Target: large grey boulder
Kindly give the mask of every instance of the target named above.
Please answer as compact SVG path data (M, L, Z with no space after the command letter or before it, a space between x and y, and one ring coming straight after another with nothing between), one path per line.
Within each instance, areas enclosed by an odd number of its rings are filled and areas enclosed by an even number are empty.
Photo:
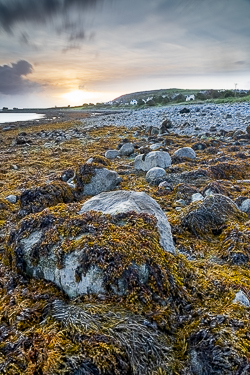
M84 185L83 191L82 194L85 195L89 195L93 196L105 191L109 191L115 189L117 186L122 180L123 179L119 176L117 172L104 168L100 168L102 169L95 169L95 173L91 178L90 182Z
M80 210L73 205L48 208L39 213L28 216L20 222L18 228L12 232L8 240L8 249L6 248L5 259L15 271L33 277L53 282L71 298L84 294L92 293L97 294L113 294L123 296L132 293L152 293L149 281L155 283L154 294L161 294L163 286L168 280L168 264L167 257L171 261L175 251L169 223L165 215L158 204L146 194L129 191L104 192L87 201ZM155 267L159 267L163 279L161 286ZM163 248L166 252L163 256Z
M174 152L174 155L180 158L185 158L194 159L196 158L196 154L194 150L190 147L184 147L182 148L181 148Z
M146 181L150 184L155 185L159 185L159 183L161 183L166 175L166 171L163 168L155 167L149 170L146 175Z
M171 164L171 158L168 152L162 151L152 151L147 154L139 155L135 158L134 164L134 168L137 170L148 171L152 168L155 167L159 167L164 169L169 167Z
M120 213L124 213L132 211L139 213L147 213L155 216L157 220L157 225L160 235L160 243L163 249L171 253L175 253L174 245L172 237L171 230L168 220L161 208L156 201L144 192L139 192L118 190L113 192L102 193L92 198L85 203L83 205L79 213L83 213L89 211L96 211L112 215Z
M120 149L119 151L119 155L122 156L129 156L133 154L134 152L134 145L131 143L125 143Z

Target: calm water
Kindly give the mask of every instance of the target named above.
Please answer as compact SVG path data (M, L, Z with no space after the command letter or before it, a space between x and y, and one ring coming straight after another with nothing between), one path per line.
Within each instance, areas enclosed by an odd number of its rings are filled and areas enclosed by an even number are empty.
M28 113L1 113L0 111L0 124L11 122L24 121L34 120L38 120L44 117L45 116L44 114Z

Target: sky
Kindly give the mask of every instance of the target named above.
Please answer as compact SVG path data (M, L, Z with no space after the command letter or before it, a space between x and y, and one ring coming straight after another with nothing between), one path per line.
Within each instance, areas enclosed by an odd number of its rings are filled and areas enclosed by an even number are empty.
M173 88L194 89L234 89L236 82L239 89L250 89L250 0L0 0L0 107L36 108L83 104L109 101L123 94L146 90Z

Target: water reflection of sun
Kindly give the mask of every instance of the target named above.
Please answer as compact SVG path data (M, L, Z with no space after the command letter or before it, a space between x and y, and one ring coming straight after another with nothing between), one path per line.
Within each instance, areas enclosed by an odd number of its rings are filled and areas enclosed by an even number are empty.
M82 90L74 90L62 95L63 98L67 99L69 105L81 105L84 103L89 103L90 101L94 101L95 97L95 93L91 92L87 92Z

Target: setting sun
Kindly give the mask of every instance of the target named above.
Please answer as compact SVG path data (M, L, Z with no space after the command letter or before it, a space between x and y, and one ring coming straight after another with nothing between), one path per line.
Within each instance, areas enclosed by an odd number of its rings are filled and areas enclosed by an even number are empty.
M68 104L71 105L80 105L86 102L89 102L95 99L95 93L91 92L87 92L82 90L75 90L73 91L72 91L62 95L62 97L68 100Z

